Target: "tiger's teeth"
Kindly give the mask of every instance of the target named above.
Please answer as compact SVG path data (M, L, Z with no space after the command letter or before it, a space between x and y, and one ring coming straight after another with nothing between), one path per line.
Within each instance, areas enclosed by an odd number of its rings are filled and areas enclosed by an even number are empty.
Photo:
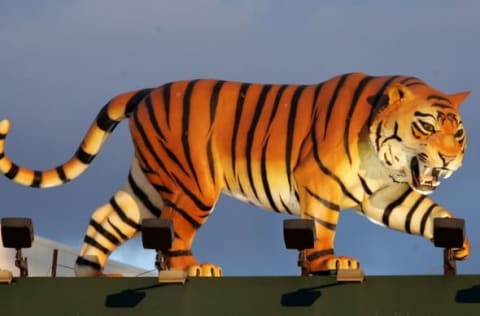
M438 176L443 178L446 179L451 176L453 172L451 171L446 170L442 170L440 171Z
M441 182L439 181L437 181L433 183L434 188L435 187L439 186Z
M422 173L426 176L430 176L432 174L433 168L431 167L425 167Z

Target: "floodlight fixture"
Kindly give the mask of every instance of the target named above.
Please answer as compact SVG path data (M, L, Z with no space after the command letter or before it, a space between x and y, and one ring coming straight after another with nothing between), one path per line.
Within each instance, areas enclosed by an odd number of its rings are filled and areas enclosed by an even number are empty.
M34 239L32 220L29 218L15 218L2 218L1 223L2 238L3 246L6 248L22 249L23 248L30 248Z
M285 245L287 249L293 249L302 250L312 248L314 247L316 236L315 224L313 220L305 219L289 219L283 221L283 229Z
M453 249L462 247L464 242L465 234L465 220L458 218L435 218L433 222L433 240L436 247L444 248L443 254L444 266L444 275L456 275L456 263Z
M458 248L462 247L464 241L465 233L465 220L457 218L435 218L433 222L434 228L434 244L436 247L447 248Z
M170 269L167 262L167 256L168 250L172 247L174 238L174 230L172 221L168 219L154 218L150 219L144 219L142 222L142 244L145 249L153 249L157 251L155 265L159 271L159 275L158 279L160 283L180 283L184 284L186 281L187 275L185 271L181 270Z
M288 219L283 221L283 232L285 245L287 249L297 249L299 253L297 264L300 267L302 276L306 276L310 275L310 271L308 265L305 249L309 249L314 247L316 236L315 224L313 220L307 219Z
M174 235L173 224L171 220L165 219L155 218L150 219L144 219L142 222L142 243L144 248L149 249L153 249L159 251L165 252L169 250L173 243Z
M316 232L314 220L308 219L290 219L284 220L283 225L284 241L287 249L295 249L299 250L298 265L301 269L301 276L308 276L312 274L320 274L310 270L307 259L305 250L308 249L314 248L316 239ZM362 269L337 269L336 272L338 282L363 282L365 278Z
M12 248L16 249L15 266L19 268L21 277L28 276L28 263L27 258L23 258L21 249L26 248L30 248L34 239L33 226L31 218L23 218L13 217L11 218L2 218L1 223L2 243L5 248Z

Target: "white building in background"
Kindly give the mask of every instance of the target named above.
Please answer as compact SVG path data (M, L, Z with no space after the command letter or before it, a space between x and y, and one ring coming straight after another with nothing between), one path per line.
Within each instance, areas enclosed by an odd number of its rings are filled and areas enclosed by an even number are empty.
M29 276L52 276L52 266L54 249L58 250L56 273L57 276L74 276L73 270L73 266L80 250L78 250L63 244L37 236L35 235L32 247L27 249L22 249L23 256L28 258ZM113 260L109 260L104 270L104 273L118 273L124 276L157 276L157 271L148 272L142 269ZM0 232L0 269L10 270L14 276L19 276L19 269L14 264L16 251L13 249L4 248L1 242L1 230Z

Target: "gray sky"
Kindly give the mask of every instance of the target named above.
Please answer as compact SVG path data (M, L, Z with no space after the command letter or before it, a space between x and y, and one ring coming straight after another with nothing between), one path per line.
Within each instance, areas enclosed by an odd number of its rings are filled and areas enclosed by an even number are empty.
M470 259L457 265L460 273L479 273L480 219L476 187L480 174L477 165L480 149L479 125L476 121L479 115L480 31L480 2L474 0L374 1L200 0L152 0L130 1L126 0L42 1L1 0L0 5L0 118L11 118L12 128L7 144L7 153L19 164L38 169L55 166L70 158L99 109L115 94L136 88L156 86L171 80L208 77L255 82L308 83L320 82L340 73L358 71L379 75L396 73L415 75L447 93L470 90L472 94L461 109L468 134L468 148L462 169L443 183L433 196L436 201L467 221L467 231L473 248ZM125 181L132 153L126 124L121 124L89 169L80 179L59 188L40 190L21 187L0 177L0 216L29 216L33 218L37 234L80 248L91 212L106 201ZM217 205L215 213L199 233L194 246L198 259L222 265L226 275L271 275L298 274L295 251L284 249L281 223L284 217L223 197ZM399 233L375 225L349 210L341 215L336 244L337 254L357 256L367 274L442 274L442 253L422 238ZM121 247L112 257L148 268L153 266L153 253L142 249L140 241L136 240Z

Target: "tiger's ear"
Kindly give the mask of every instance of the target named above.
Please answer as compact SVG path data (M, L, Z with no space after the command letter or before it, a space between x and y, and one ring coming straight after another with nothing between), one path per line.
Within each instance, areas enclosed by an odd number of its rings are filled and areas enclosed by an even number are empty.
M459 108L460 104L464 102L465 99L469 96L470 92L469 91L465 91L463 92L462 92L450 95L448 97L453 105L457 108Z
M407 86L397 83L392 86L392 87L388 89L388 104L392 104L397 102L401 100L402 101L413 99L413 93Z

